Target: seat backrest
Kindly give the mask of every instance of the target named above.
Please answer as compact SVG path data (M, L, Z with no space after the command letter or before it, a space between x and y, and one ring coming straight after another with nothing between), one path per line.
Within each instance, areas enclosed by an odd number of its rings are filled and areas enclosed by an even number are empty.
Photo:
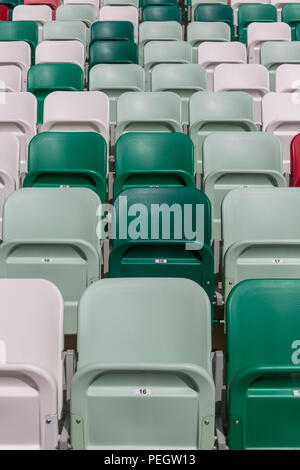
M12 16L13 21L19 20L30 21L34 21L39 24L43 24L48 21L52 21L52 11L49 5L20 5L22 4L16 6L13 10L13 18Z
M134 41L134 27L132 22L126 21L98 21L92 24L91 31L91 42L98 40L125 40Z
M262 44L261 49L261 63L270 70L274 69L279 65L283 63L300 63L300 45L298 42L280 41L267 41Z
M254 23L249 24L247 31L247 41L248 49L249 63L260 63L261 59L261 46L264 42L269 41L291 41L291 30L289 25L280 22L274 23Z
M82 42L86 47L87 39L87 27L83 21L73 20L75 21L61 21L58 20L45 23L43 30L43 40L77 40Z
M21 69L16 65L2 65L0 62L0 92L21 92L23 87L23 81Z
M138 49L137 45L133 42L129 41L114 41L102 40L100 41L95 41L90 45L90 49L89 68L91 68L95 65L101 63L129 63L138 64Z
M144 91L145 85L145 76L143 68L139 65L135 64L97 64L89 71L89 90L101 90L105 92L105 90L129 90Z
M134 37L136 44L138 41L138 36L139 14L138 9L132 6L104 6L100 9L99 20L102 21L122 21L131 22L134 27Z
M175 21L180 24L182 20L181 10L178 6L174 5L148 5L143 8L142 13L142 22L149 21Z
M180 25L177 21L163 21L159 22L155 21L147 21L141 23L139 27L139 43L140 47L145 45L149 41L156 40L161 41L165 40L169 41L174 40L182 41L182 29Z
M265 22L263 23L272 22L277 22L277 11L275 5L265 4L244 4L239 7L238 14L239 36L239 40L247 44L247 28L250 23L255 22Z
M259 64L221 64L216 67L214 74L214 91L239 90L251 91L256 90L262 94L269 92L269 75L267 69L263 66Z
M196 7L194 13L194 21L213 22L225 22L230 26L231 30L231 39L234 40L234 31L233 14L233 10L230 5L214 4L201 4Z
M0 41L23 41L27 42L30 46L31 50L32 63L34 62L35 52L35 48L38 43L38 27L36 23L32 21L0 21Z
M239 8L245 4L249 4L249 1L247 0L231 0L230 3L231 7L233 8L234 20L234 24L237 25L238 25L238 12ZM265 4L269 1L267 0L255 0L251 1L251 4Z
M27 73L31 65L31 52L30 47L28 43L24 41L0 41L0 66L5 65L12 65L17 67L20 69L22 76L22 91L26 90L27 77Z
M63 4L58 7L56 11L56 20L62 20L64 21L69 20L73 20L71 21L77 20L81 21L85 23L87 27L90 27L92 23L96 21L97 17L97 13L95 9L92 5L86 4Z
M194 90L194 91L206 89L206 73L204 68L199 64L159 64L153 68L151 81L152 87L152 91L162 91L166 90L173 91L180 90L184 93L185 90Z
M282 6L282 21L290 25L292 33L292 39L294 40L298 40L296 36L296 30L297 24L300 20L300 11L299 4L295 3L287 3Z
M66 64L68 63L75 64L84 69L85 61L85 51L84 46L81 42L77 40L63 41L56 41L53 40L49 41L43 41L39 43L36 49L36 57L35 64L56 64L61 63Z
M208 41L215 41L226 42L231 41L231 32L230 27L227 23L223 22L193 22L188 24L187 29L187 41L193 46L199 45L201 42Z
M9 17L10 11L7 5L2 4L1 6L0 4L0 20L3 21L8 21L9 19Z
M192 63L192 48L190 44L184 41L158 41L154 40L147 43L144 48L144 63L146 69L149 69L154 65L158 63L170 62L177 63Z
M298 92L300 85L300 64L283 64L278 67L276 71L275 82L275 91L280 93L285 92Z

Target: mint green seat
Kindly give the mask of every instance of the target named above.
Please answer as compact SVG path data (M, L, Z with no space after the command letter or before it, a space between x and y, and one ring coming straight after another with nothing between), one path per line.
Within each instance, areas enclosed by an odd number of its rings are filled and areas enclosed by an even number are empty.
M268 23L269 22L277 22L277 10L275 6L270 4L244 4L239 6L238 13L238 40L243 43L247 45L247 29L249 24L253 22L257 23L258 22Z
M195 8L193 17L195 21L204 22L224 22L228 24L231 30L231 39L233 42L235 33L234 29L233 10L230 5L216 4L200 4Z
M81 21L85 23L88 28L90 28L92 24L96 21L96 10L93 5L89 4L61 4L56 10L56 20L69 21Z
M295 64L300 63L300 43L296 41L292 42L288 41L267 41L262 44L261 49L261 64L265 66L269 70L270 78L270 90L273 91L275 90L275 77L276 71L279 66L283 64Z
M119 449L149 449L196 449L211 450L214 444L215 388L212 376L210 303L203 289L191 281L184 279L149 279L104 279L93 284L81 298L78 315L79 319L78 342L79 359L77 371L73 379L71 393L71 442L74 450Z
M191 187L195 187L195 183L193 175L194 169L194 165L193 144L189 137L181 133L139 133L128 133L121 136L116 143L115 158L115 168L116 174L114 184L114 198L123 190L129 188L156 186L165 187L179 187L184 186Z
M73 64L36 64L29 69L27 79L27 91L33 93L36 97L38 105L37 124L43 124L43 111L44 101L47 95L53 91L83 91L83 84L84 78L82 69L79 65Z
M227 193L234 189L242 187L263 187L267 186L286 187L286 181L283 175L282 153L279 140L271 134L262 132L257 133L247 132L227 132L225 133L212 133L205 140L203 147L203 189L210 200L212 208L212 238L216 240L221 240L221 208L222 202Z
M227 23L223 22L197 22L195 21L188 24L187 29L187 40L191 45L193 49L193 63L198 63L198 46L203 42L227 42L231 41L231 31L230 27Z
M300 202L300 194L297 188L247 188L230 191L224 199L222 206L222 227L224 278L225 299L233 287L240 282L247 279L274 278L300 278L300 224L298 214L298 209Z
M89 69L90 69L97 64L105 63L130 64L138 64L138 46L133 42L124 40L120 41L106 40L104 41L95 41L90 45L89 54Z
M195 149L195 161L197 173L202 174L202 148L205 138L212 132L232 131L239 132L258 131L254 122L254 113L253 100L251 96L244 92L199 92L193 94L190 100L190 135L193 141Z
M175 21L181 24L182 17L181 10L178 6L174 5L147 5L142 10L142 21Z
M85 46L85 55L87 51L87 44L88 40L87 33L87 27L84 22L80 21L62 21L57 20L46 22L43 27L43 40L78 40Z
M101 201L95 192L85 188L24 188L13 193L6 201L3 213L3 242L0 246L0 278L39 278L48 280L56 285L62 293L64 300L64 334L77 334L77 304L81 295L89 284L100 277L100 244L96 234L97 220L96 211Z
M176 93L180 96L182 111L182 123L187 124L189 123L189 101L191 96L198 91L202 91L206 89L206 72L203 66L199 64L160 64L153 67L151 75L151 91L171 91Z
M182 27L178 22L174 21L147 21L141 23L139 27L139 63L143 66L144 58L144 48L147 43L151 41L182 41Z
M135 64L98 64L93 66L89 72L89 90L96 91L103 91L109 98L110 104L109 102L110 107L109 111L111 124L116 124L117 120L117 101L122 93L130 91L145 91L145 76L143 68L139 65Z
M132 188L122 191L115 200L114 208L116 216L112 228L115 238L109 260L109 277L183 277L193 280L202 286L212 302L214 295L213 257L210 245L211 233L211 224L210 203L205 194L195 188L181 187L169 188L165 187L155 188Z
M29 145L28 156L28 173L25 178L23 185L25 187L86 187L96 192L103 203L106 199L106 173L107 147L105 139L99 134L95 132L44 132L36 135L31 141Z
M126 21L97 21L92 24L91 29L91 42L99 40L114 40L118 41L122 40L126 40L134 42L134 27L132 22Z
M281 16L282 14L282 22L288 23L291 29L291 34L292 40L296 40L296 41L300 40L296 37L296 28L297 26L300 22L300 4L298 3L288 3L282 5Z
M300 416L299 398L300 382L300 342L298 333L300 329L300 279L261 279L244 281L234 288L227 301L227 350L228 354L227 371L228 421L229 426L228 441L230 449L235 450L247 449L258 450L300 450L299 430Z
M32 64L34 64L35 58L35 48L38 43L38 26L36 22L30 21L0 21L0 41L23 41L27 42L30 46L31 50L31 58Z

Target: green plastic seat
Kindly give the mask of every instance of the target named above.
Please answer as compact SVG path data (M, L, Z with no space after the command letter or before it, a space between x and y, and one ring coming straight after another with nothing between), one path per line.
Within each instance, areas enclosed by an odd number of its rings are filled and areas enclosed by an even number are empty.
M178 0L141 0L140 3L140 8L143 8L147 6L160 6L171 5L178 6Z
M223 22L198 22L194 21L196 22L189 23L187 27L187 40L193 48L193 62L198 64L198 46L203 42L209 41L210 42L227 42L231 41L231 31L230 27L227 23Z
M298 41L300 39L297 39L296 34L296 28L298 24L299 22L300 24L300 7L299 3L287 3L282 6L282 21L290 25L291 30L291 34L292 40L294 40Z
M295 27L295 41L300 41L300 21L299 24L298 23Z
M115 164L115 168L116 174L114 184L114 198L123 190L130 188L155 186L164 187L195 187L195 181L193 176L194 168L193 144L189 137L181 133L144 133L128 133L121 136L116 143Z
M138 62L138 46L134 42L128 41L95 41L90 45L89 64L90 70L94 65L102 63L137 64Z
M36 22L30 21L0 21L0 41L23 41L27 42L30 46L31 50L31 60L33 65L35 58L35 48L38 43L38 26Z
M172 5L147 5L142 10L142 21L175 21L181 24L182 18L181 10L178 6Z
M139 65L135 64L97 64L89 72L89 90L96 91L102 91L109 97L110 103L110 107L109 111L110 117L110 123L115 125L117 121L117 101L122 93L130 91L145 91L145 76L143 68Z
M266 4L244 4L239 7L238 12L238 40L243 43L247 45L247 28L250 23L255 22L261 22L265 23L270 22L277 22L277 10L274 5Z
M49 21L44 24L43 29L43 40L77 40L83 43L87 51L87 28L83 21L61 21L57 20L55 21Z
M261 64L265 66L269 70L270 76L270 90L273 91L275 90L275 76L277 68L282 64L295 64L300 63L300 43L295 41L294 42L284 41L267 41L262 44L261 49Z
M96 9L90 4L64 4L59 6L56 10L56 20L69 21L81 21L85 23L88 28L90 28L92 24L96 21Z
M298 209L300 201L300 194L296 188L247 188L230 191L224 199L222 206L222 227L224 278L225 299L233 287L240 282L247 279L276 278L300 278L300 225L298 215Z
M234 288L227 301L227 350L228 354L227 371L228 422L229 426L228 443L231 450L247 449L256 450L300 450L299 430L300 414L299 401L300 379L300 342L298 332L300 328L300 279L260 279L244 281Z
M212 302L214 295L214 280L213 257L210 245L211 229L210 203L206 195L197 189L188 187L160 188L132 188L122 191L115 200L115 219L112 226L112 232L116 237L113 241L113 246L109 259L109 277L183 277L193 280L202 286ZM170 216L174 210L174 216Z
M43 124L43 111L44 101L47 95L53 91L83 91L83 71L81 67L75 64L38 64L31 67L28 72L27 85L27 90L36 96L38 105L38 111L37 120L38 124Z
M30 142L28 153L28 173L25 178L23 185L25 187L86 187L96 192L103 203L106 201L106 173L107 147L105 139L99 134L95 132L44 132L36 135Z
M195 17L194 16L194 12L197 6L205 3L206 4L220 4L227 5L227 0L204 0L206 1L200 0L189 0L189 2L192 8L191 14L191 18Z
M79 359L77 371L72 381L71 400L71 440L73 449L122 449L194 449L211 450L214 444L215 388L212 377L210 304L206 294L197 284L185 279L104 279L93 284L82 296L78 311L79 320L78 343Z
M210 133L215 132L230 131L239 132L258 131L254 121L253 98L245 92L199 92L193 94L190 100L190 135L193 141L195 149L195 161L197 173L202 174L202 148L204 140Z
M286 181L283 175L282 155L280 143L277 138L270 134L262 132L257 133L249 132L228 132L224 133L213 133L206 138L203 145L203 190L209 198L212 206L212 238L215 240L221 240L221 206L224 198L228 192L234 189L242 187L264 187L268 186L281 187L286 187Z
M201 4L196 7L194 13L194 20L202 22L223 22L227 23L230 27L231 31L231 40L234 40L234 36L235 32L234 32L233 9L229 5L215 4Z
M91 29L91 42L99 40L107 40L111 41L114 40L119 41L126 40L134 42L134 27L132 22L126 21L98 21L93 23Z
M3 242L0 247L0 278L39 278L48 280L58 287L64 298L64 334L77 334L77 304L81 295L89 284L100 277L100 265L101 257L96 229L98 220L96 213L100 200L95 192L85 188L24 188L13 193L6 201L3 213Z
M147 43L151 41L182 41L182 27L178 22L174 21L160 21L162 22L154 21L147 21L141 23L139 27L139 62L142 66L144 62L144 48Z
M103 6L133 6L137 8L139 8L139 0L104 0L103 2Z
M189 123L189 101L191 96L196 92L206 90L206 72L203 66L199 64L159 64L154 67L151 74L151 81L152 91L172 91L176 93L180 96L182 109L182 121L185 125Z

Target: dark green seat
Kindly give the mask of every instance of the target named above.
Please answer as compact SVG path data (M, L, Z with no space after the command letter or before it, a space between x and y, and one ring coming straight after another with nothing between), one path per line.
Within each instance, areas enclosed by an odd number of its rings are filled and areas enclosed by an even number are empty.
M129 63L138 64L138 49L137 45L133 42L129 41L95 41L90 45L89 68L92 68L94 65L104 63Z
M115 40L119 41L124 40L128 40L134 42L134 27L132 23L127 21L98 21L93 23L91 29L91 42L99 40Z
M238 14L238 40L243 43L247 45L247 29L249 24L253 22L277 22L277 10L275 6L270 4L244 4L239 7Z
M153 5L158 6L171 5L178 6L178 0L141 0L140 3L140 8L144 8L144 7Z
M142 21L175 21L181 24L182 17L181 10L178 6L174 5L148 5L143 8L142 13Z
M262 279L243 281L234 288L228 297L226 309L227 327L227 380L229 437L228 441L230 449L253 449L261 450L300 449L300 334L300 279Z
M194 172L194 158L193 143L189 137L181 133L152 133L135 132L123 134L116 143L116 152L115 156L116 162L116 175L114 185L114 198L123 190L129 188L156 186L165 187L180 187L184 186L195 187Z
M297 25L296 23L295 30L295 41L300 41L300 21Z
M294 40L299 41L299 34L297 39L297 34L296 32L297 26L300 22L300 3L288 3L282 6L282 22L288 23L291 29L291 34L292 40Z
M86 187L96 192L103 203L106 199L106 172L107 148L105 139L99 134L95 132L45 132L36 135L30 142L28 154L28 173L24 181L24 187L59 187L63 186L78 187Z
M115 237L109 260L109 277L182 277L191 279L203 287L212 302L214 294L214 276L213 255L210 247L211 231L211 214L210 203L206 195L197 189L184 187L175 188L133 188L122 191L115 200L115 219L111 230Z
M30 44L31 50L31 58L33 64L35 60L35 49L38 43L38 26L36 22L30 21L0 21L0 41L24 41Z
M229 5L215 4L202 4L204 5L199 5L195 8L194 17L194 21L209 22L225 22L230 26L231 30L231 39L234 40L234 30L233 9Z
M38 64L31 67L28 72L27 87L27 91L32 93L36 96L38 105L37 121L40 125L43 121L43 110L44 100L48 94L54 91L83 91L83 72L82 68L75 64Z

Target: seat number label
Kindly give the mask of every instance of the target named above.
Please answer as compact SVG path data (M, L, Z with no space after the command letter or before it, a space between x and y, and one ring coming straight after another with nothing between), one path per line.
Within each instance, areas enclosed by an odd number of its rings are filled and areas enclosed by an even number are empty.
M167 259L155 259L155 263L160 264L166 264L167 263Z
M300 397L300 390L294 390L293 392L294 396L299 397Z
M51 258L45 257L46 258L42 258L41 261L43 263L51 263L53 260Z
M135 395L143 397L150 396L151 394L151 390L150 388L140 387L135 389Z
M272 261L273 264L282 264L283 262L283 260L279 258L274 258Z

